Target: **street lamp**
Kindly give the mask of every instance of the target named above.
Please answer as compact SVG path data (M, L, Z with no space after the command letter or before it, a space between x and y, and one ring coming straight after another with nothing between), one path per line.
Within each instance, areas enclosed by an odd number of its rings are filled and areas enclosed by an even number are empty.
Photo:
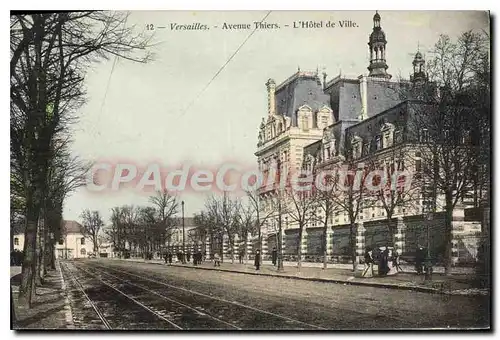
M185 229L184 212L184 201L181 202L182 210L182 218L183 240L183 246L182 263L184 264L186 263L185 258Z

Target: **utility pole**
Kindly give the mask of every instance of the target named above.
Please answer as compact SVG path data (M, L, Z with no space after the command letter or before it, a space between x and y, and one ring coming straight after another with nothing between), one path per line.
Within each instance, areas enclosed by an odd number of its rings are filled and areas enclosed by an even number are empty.
M181 202L182 210L182 226L183 234L182 232L183 238L183 246L182 263L184 264L186 263L185 256L186 258L185 245L185 226L184 209L184 201Z

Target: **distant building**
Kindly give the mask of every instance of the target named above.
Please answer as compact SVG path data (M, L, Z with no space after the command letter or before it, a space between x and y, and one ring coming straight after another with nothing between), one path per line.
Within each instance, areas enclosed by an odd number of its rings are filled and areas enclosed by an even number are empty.
M86 258L93 253L93 242L88 236L84 236L83 227L81 224L76 221L68 220L64 220L62 226L61 225L60 239L55 242L55 254L56 258L65 259ZM24 249L24 231L18 228L18 232L13 235L13 241L14 249L21 251ZM111 246L104 244L100 246L99 253L102 253L101 256L111 256Z
M196 226L193 217L184 217L184 234L183 231L182 218L175 218L174 223L175 223L174 227L170 230L169 235L167 242L167 249L172 252L176 253L183 250L183 238L185 235L185 241L186 251L192 251L194 243L197 243L197 239L195 237Z

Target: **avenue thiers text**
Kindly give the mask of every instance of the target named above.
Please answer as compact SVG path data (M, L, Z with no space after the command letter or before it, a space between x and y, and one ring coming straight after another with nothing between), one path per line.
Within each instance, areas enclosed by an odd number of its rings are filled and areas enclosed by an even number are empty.
M170 30L176 31L199 30L209 30L210 28L226 30L254 30L252 29L268 30L279 29L283 27L287 28L302 29L340 28L354 28L360 26L351 20L327 21L320 20L322 21L295 21L289 24L280 25L276 23L261 22L255 21L251 23L233 23L225 22L220 25L216 25L212 27L206 24L199 23L199 22L187 24L171 23L169 26ZM147 27L154 27L151 25Z

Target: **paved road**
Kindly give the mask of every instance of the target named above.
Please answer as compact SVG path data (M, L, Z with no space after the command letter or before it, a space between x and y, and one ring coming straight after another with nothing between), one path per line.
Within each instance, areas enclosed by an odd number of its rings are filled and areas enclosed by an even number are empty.
M176 329L304 329L312 330L333 329L389 329L486 327L489 323L489 299L484 297L447 296L416 292L324 283L184 268L150 264L99 259L70 262L63 264L64 275L71 288L71 302L76 325L81 328Z

